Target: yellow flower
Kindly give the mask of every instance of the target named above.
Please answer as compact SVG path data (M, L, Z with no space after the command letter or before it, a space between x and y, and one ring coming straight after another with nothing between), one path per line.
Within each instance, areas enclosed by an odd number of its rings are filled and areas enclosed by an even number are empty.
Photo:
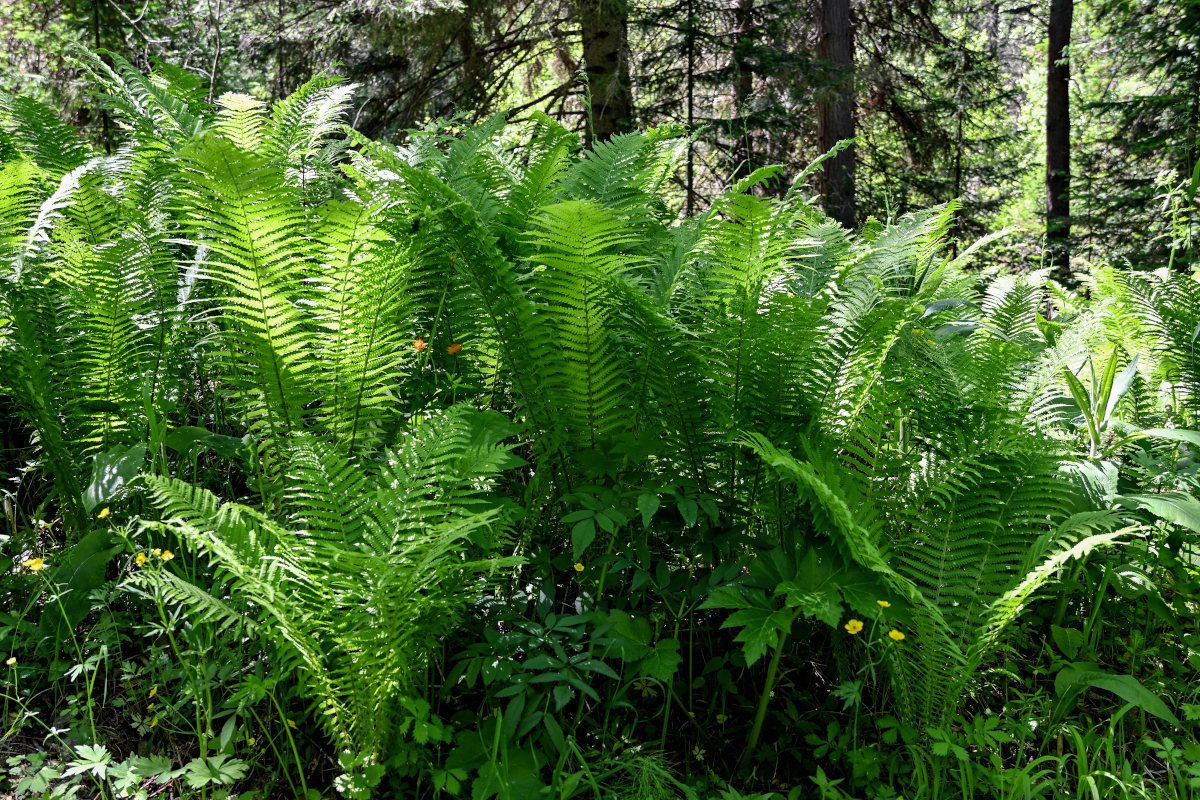
M162 549L160 548L155 548L150 552L154 556L160 556L162 553Z
M140 552L135 556L135 561L139 567L143 566L146 562L147 558L146 553Z
M852 635L856 635L862 631L864 627L864 623L862 621L855 619L851 619L844 627L847 632Z
M924 332L924 330L920 328L913 328L913 333L917 335L922 335Z
M171 550L164 550L161 557L165 561L170 561L175 557Z
M148 695L148 699L152 699L156 696L158 691L158 687L154 686L150 691Z
M107 518L110 514L110 508L106 506L98 513L97 518L99 519L103 519Z
M461 344L457 343L454 343L447 347L447 352L451 355L455 355L463 349Z
M151 702L147 704L147 709L150 710L154 709L156 707L156 703L152 702Z
M574 564L574 570L577 572L583 572L585 569L584 563L578 562Z
M883 608L887 608L891 607L891 602L884 600L876 600L877 604Z
M247 743L249 747L254 747L256 743L256 738L252 736L247 739Z
M290 728L294 730L298 728L296 724L293 720L287 718L286 723Z
M153 729L158 723L158 718L159 717L155 716L152 721L149 728Z
M22 566L28 569L32 572L38 572L46 568L46 564L42 558L39 557L26 560L27 561L22 562Z
M5 662L6 665L10 667L15 666L18 660L14 657L9 657Z
M900 630L892 629L888 634L889 637L895 641L899 642L905 639L905 634L899 631Z

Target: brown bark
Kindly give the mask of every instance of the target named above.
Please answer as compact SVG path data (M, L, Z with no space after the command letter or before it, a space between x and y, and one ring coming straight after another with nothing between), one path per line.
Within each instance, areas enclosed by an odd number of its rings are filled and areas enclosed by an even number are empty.
M1069 87L1070 68L1063 55L1070 41L1073 11L1073 0L1052 0L1050 5L1046 117L1046 260L1056 278L1070 285L1074 284L1069 262L1070 212L1070 110Z
M628 8L625 0L576 0L575 5L582 38L584 63L590 89L592 125L587 142L604 141L617 134L632 131L634 127L633 102L630 77L628 42Z
M822 0L819 57L830 64L836 79L836 84L819 105L818 133L822 151L829 151L838 141L854 137L854 104L855 100L853 55L854 47L850 10L850 0ZM856 215L855 200L855 161L853 148L849 147L824 162L822 195L826 213L845 227L854 227Z

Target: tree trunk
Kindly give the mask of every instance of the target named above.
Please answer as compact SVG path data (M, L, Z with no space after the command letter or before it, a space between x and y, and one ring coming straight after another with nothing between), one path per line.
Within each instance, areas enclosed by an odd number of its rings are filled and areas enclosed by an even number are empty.
M823 0L819 57L830 64L838 81L820 104L818 130L822 151L829 151L838 141L854 137L854 46L850 10L850 0ZM826 213L846 227L854 228L856 215L855 202L855 161L853 148L846 148L824 163L822 193Z
M753 19L754 0L737 0L734 12L735 37L733 46L734 78L733 90L734 132L736 139L733 151L735 165L734 176L735 180L753 172L751 142L750 102L753 94L754 77L750 57L754 42Z
M632 131L634 126L633 102L630 78L628 40L628 8L626 0L576 0L575 4L582 37L583 55L591 96L591 128L587 142L604 141L616 134Z
M1064 59L1064 52L1070 41L1073 11L1073 0L1051 0L1048 36L1049 40L1048 53L1046 123L1046 262L1053 270L1054 276L1063 283L1073 286L1075 281L1070 269L1070 134L1069 65Z

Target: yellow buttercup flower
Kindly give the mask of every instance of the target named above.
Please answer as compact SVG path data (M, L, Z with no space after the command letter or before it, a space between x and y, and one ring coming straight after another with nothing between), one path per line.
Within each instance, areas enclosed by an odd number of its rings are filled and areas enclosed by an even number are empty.
M247 739L247 743L250 747L254 747L256 743L256 738L252 736Z
M154 556L160 556L163 552L161 548L155 548L150 552Z
M852 635L856 635L862 631L864 627L864 623L862 621L855 619L851 619L844 627L847 632Z
M27 561L22 562L22 566L28 569L32 572L38 572L46 568L46 564L42 558L39 557L26 560Z
M135 561L139 567L143 566L146 562L147 558L146 553L140 551L135 557Z
M286 723L291 729L296 730L297 726L295 722L290 719L286 719Z
M98 513L97 518L100 519L104 519L110 516L110 508L106 506Z
M924 332L924 330L920 328L913 328L913 333L917 335L922 335Z
M905 634L898 630L894 629L888 632L888 636L895 641L899 642L905 639Z
M171 550L164 550L161 557L165 561L170 561L175 557Z
M159 717L155 716L152 721L149 727L152 729L158 724L158 718Z
M583 572L585 569L584 563L578 562L574 564L574 570L578 572Z
M9 657L5 662L6 665L10 667L15 666L18 660L14 657Z
M883 608L887 608L891 607L891 602L884 600L876 600L877 604Z
M148 699L152 699L156 696L158 691L158 687L154 686L150 691L148 695Z

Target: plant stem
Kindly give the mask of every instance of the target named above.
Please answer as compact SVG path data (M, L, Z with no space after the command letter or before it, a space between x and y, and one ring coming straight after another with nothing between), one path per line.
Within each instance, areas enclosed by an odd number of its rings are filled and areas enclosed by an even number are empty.
M757 745L764 722L769 701L777 676L779 664L788 639L788 634L781 634L780 639L768 667L766 678L758 702L754 720L746 745L735 767L735 774L740 773L744 766L748 761Z

